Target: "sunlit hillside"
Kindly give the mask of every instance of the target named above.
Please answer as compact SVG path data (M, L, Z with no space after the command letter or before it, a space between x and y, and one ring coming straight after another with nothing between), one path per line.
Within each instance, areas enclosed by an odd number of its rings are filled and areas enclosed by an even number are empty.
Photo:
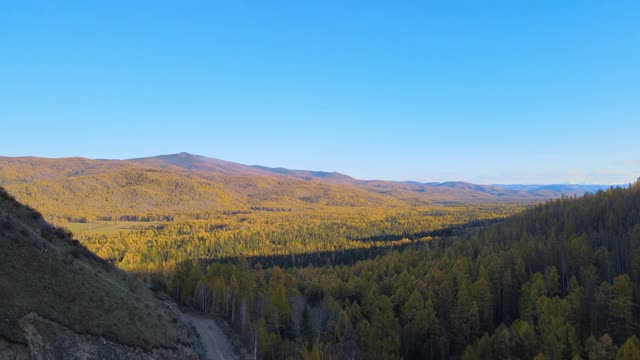
M332 208L360 208L383 207L390 209L429 205L455 204L532 203L566 195L580 195L585 192L598 190L598 186L548 189L506 188L457 182L447 183L423 183L357 180L341 174L248 166L182 153L181 154L129 160L93 160L81 158L50 159L42 158L0 158L0 184L19 200L37 208L52 220L83 221L106 220L160 220L176 218L203 218L215 212L263 210L272 211L293 211Z

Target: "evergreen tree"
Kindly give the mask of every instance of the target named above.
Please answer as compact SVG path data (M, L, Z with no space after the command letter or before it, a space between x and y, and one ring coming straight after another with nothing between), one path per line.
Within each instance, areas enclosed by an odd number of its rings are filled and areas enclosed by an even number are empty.
M618 341L622 341L630 336L634 328L633 317L634 304L633 301L633 286L630 277L625 274L616 277L612 286L611 287L611 294L612 296L609 308L609 316L613 338Z
M635 360L640 359L640 341L637 336L634 335L628 339L624 343L618 350L616 354L616 360Z

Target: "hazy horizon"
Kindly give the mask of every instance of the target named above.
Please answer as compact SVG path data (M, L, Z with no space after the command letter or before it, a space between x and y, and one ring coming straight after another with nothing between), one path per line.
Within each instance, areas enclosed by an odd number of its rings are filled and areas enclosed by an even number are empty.
M590 186L624 186L634 182L622 183L587 183L565 182L537 183L512 182L492 183L488 182L484 183L452 178L450 179L434 180L398 179L376 178L360 178L346 172L338 171L330 169L300 168L290 168L278 165L269 165L253 163L242 163L226 159L222 159L218 157L192 153L184 151L168 154L155 154L144 156L137 156L125 158L116 158L110 157L96 158L80 155L53 157L34 155L23 155L9 156L18 158L22 157L29 158L27 157L53 159L78 158L83 158L93 160L112 160L123 161L149 157L179 155L184 154L195 156L200 156L212 159L230 162L248 166L256 166L272 168L281 168L291 170L314 171L333 173L333 172L352 177L357 180L372 181L416 182L423 183L466 182L481 185L523 185L534 186L538 185L542 186L553 185L567 185ZM5 155L0 154L0 157L4 157Z

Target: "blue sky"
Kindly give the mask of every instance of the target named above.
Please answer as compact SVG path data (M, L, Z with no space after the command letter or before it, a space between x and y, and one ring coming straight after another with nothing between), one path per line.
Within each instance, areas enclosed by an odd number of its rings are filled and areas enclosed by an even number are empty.
M247 164L338 171L360 178L431 181L463 180L481 183L626 183L640 177L640 4L636 1L423 1L419 2L325 1L178 1L72 1L50 2L13 1L2 4L0 12L0 122L3 132L0 156L28 155L54 157L128 158L185 151Z

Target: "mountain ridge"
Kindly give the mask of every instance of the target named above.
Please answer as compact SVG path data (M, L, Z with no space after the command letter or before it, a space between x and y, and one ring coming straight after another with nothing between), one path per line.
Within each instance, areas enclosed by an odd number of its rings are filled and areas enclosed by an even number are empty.
M187 215L192 216L213 211L235 211L256 208L316 209L322 207L410 207L416 205L478 203L533 203L563 196L581 195L589 190L596 191L596 187L565 186L528 187L519 185L503 186L481 185L458 181L439 183L426 183L377 180L361 180L335 172L273 168L257 165L252 166L186 153L120 160L95 160L81 157L59 158L17 157L0 157L0 183L19 200L41 210L48 216L82 217L89 213L96 217Z
M116 159L98 158L94 159L82 156L58 157L20 156L16 157L0 156L0 160L5 159L11 159L18 160L22 159L35 160L42 159L63 161L68 160L110 162L129 162L144 165L167 167L173 166L189 170L211 171L214 167L200 166L190 159L198 159L201 163L221 165L229 169L242 169L252 173L300 176L319 178L337 177L347 180L361 183L374 182L386 182L424 186L459 187L467 186L490 187L498 187L515 190L530 189L550 189L561 190L565 188L605 189L614 186L618 186L622 184L560 183L501 183L479 184L461 180L433 181L399 180L369 179L358 179L340 172L327 170L293 169L277 166L268 166L256 164L250 165L184 152L179 153L158 155L136 158ZM187 159L181 162L176 159Z

